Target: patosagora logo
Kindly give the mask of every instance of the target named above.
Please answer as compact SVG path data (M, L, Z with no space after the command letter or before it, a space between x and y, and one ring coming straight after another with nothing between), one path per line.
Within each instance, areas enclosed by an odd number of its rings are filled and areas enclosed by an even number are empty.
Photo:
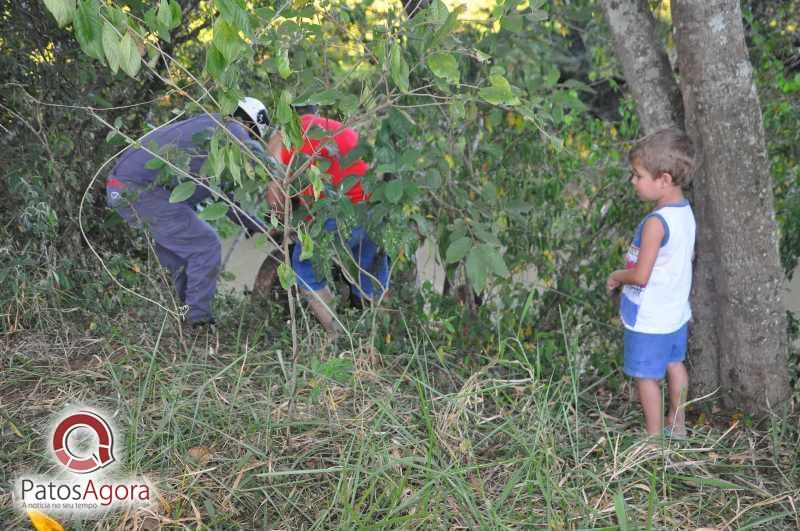
M90 473L108 465L114 461L113 450L113 433L107 422L100 416L94 413L86 411L82 411L68 416L57 425L52 440L53 449L58 460L71 471L78 473ZM93 431L98 441L95 451L87 457L78 456L69 446L69 436L81 428L85 428Z
M108 421L110 417L98 411L83 407L68 412L54 423L48 442L57 470L53 477L29 476L19 477L15 494L22 509L44 509L53 512L89 512L104 511L131 505L146 504L152 501L153 489L146 479L126 479L111 477L110 467L115 463L114 435L116 431Z

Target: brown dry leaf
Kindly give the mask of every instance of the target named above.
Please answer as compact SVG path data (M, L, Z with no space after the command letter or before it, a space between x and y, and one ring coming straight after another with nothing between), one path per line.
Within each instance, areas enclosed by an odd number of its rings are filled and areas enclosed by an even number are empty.
M190 458L197 463L201 465L206 465L210 461L212 452L206 447L192 447L188 452Z
M59 522L39 511L31 509L27 509L27 513L36 531L64 531L64 529Z
M141 526L139 527L139 531L157 531L161 529L160 521L156 518L152 516L146 516L142 522Z

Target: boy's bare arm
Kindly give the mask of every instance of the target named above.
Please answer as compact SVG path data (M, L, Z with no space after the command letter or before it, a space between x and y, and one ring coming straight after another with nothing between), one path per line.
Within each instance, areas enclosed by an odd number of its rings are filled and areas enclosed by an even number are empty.
M633 269L617 270L610 274L607 281L607 289L610 291L622 285L636 285L643 286L647 284L652 272L664 234L664 229L660 220L653 217L648 219L643 228L640 247L637 262Z

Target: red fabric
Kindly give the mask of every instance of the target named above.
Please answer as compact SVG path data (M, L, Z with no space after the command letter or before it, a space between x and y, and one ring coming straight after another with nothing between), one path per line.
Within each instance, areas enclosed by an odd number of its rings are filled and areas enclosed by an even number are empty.
M109 177L106 182L108 188L109 187L125 187L125 184L117 179L112 177Z
M304 134L313 126L317 126L328 132L332 133L332 139L337 144L338 155L330 153L326 147L321 147L321 144L329 143L331 137L319 139L304 138L304 144L300 152L308 156L316 154L328 160L330 164L326 172L331 178L332 185L337 186L348 176L364 177L369 165L359 158L348 167L342 168L338 157L346 157L348 153L358 145L358 134L353 128L343 128L341 123L335 120L311 115L302 115L300 119L301 128ZM350 189L345 192L354 205L368 198L358 180ZM281 149L281 158L284 164L288 164L294 150ZM313 197L313 188L309 186L302 191L303 195Z

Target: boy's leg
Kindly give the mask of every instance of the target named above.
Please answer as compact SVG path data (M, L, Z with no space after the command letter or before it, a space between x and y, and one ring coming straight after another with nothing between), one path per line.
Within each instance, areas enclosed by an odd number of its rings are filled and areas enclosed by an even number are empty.
M352 253L359 267L359 287L352 286L352 293L359 299L366 298L373 301L380 297L388 288L389 278L388 258L367 235L363 228L359 227L354 229L348 243ZM376 279L381 288L379 292L373 284Z
M688 390L688 374L686 368L682 362L668 364L667 369L667 374L669 398L669 409L668 414L665 420L666 426L676 434L682 434L686 432L685 423L685 406Z
M665 421L667 426L675 435L682 436L686 434L685 421L685 404L688 393L688 374L683 362L685 358L688 339L688 327L686 324L671 335L672 346L667 368L668 389L670 402L668 415Z
M294 244L291 261L301 293L307 301L310 310L330 336L340 335L341 329L332 312L334 297L323 276L319 276L314 270L311 259L301 260L302 246L299 241Z
M301 292L308 302L308 307L320 323L326 332L331 337L335 337L340 335L342 331L341 327L335 318L332 309L334 301L334 295L328 286L313 292L301 288Z
M645 416L646 430L649 435L662 435L663 427L663 415L661 383L666 373L666 367L669 360L670 338L665 334L651 334L633 331L626 329L624 333L624 373L636 379L640 402Z
M661 395L661 385L660 380L645 378L636 378L639 397L644 413L647 433L651 435L661 436L663 427L662 423L663 419L663 413Z

